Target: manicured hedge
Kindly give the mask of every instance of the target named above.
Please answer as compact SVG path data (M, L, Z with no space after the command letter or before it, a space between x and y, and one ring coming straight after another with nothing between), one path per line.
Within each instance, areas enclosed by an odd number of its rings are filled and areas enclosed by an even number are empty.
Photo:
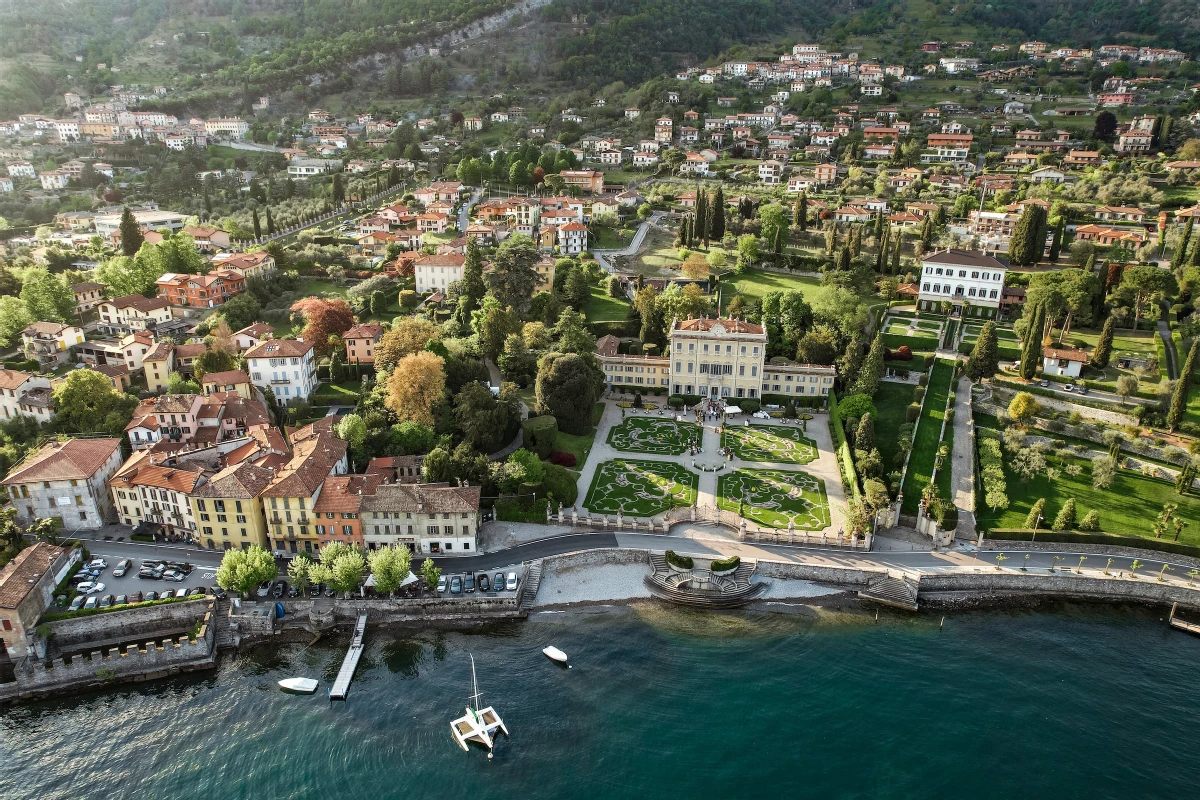
M549 414L530 418L522 422L523 446L543 459L550 458L558 432L558 426L557 419Z
M904 334L895 334L883 333L883 343L886 348L896 350L902 346L908 346L914 351L936 351L939 346L939 339L935 336L929 337Z
M43 615L41 622L51 622L80 617L92 616L98 614L141 608L158 605L194 600L203 600L206 596L196 595L190 595L184 598L171 598L164 600L144 601L140 603L115 605L107 608L80 609L73 611L50 613Z
M713 572L722 572L728 570L736 569L740 564L740 556L734 555L727 558L712 561L709 568Z
M694 566L694 561L691 557L678 555L672 550L667 550L665 553L666 560L670 565L680 569L692 569Z
M542 485L545 491L554 502L552 509L556 510L556 504L561 502L564 507L571 507L575 505L578 496L577 475L564 467L553 464L545 465L545 473Z
M605 335L624 336L634 336L638 334L638 330L635 324L631 321L627 320L621 321L596 321L588 323L589 330L598 338Z
M1100 532L1031 530L1027 529L992 529L985 534L989 539L1020 541L1038 541L1089 544L1105 546L1118 546L1165 552L1181 555L1200 557L1200 546L1166 540Z
M824 408L826 405L826 397L820 396L795 396L783 394L766 393L761 396L762 404L769 405L787 406L788 402L792 402L798 408Z

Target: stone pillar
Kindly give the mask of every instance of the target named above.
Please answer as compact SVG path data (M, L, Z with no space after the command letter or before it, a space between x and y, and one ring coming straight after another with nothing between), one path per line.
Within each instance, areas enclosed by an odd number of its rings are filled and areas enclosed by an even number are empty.
M694 505L690 507L690 521L695 522L697 519L697 507L698 506Z
M572 520L572 524L573 526L578 524L578 512L577 508L573 507L571 512Z
M788 540L789 544L794 543L795 529L794 520L789 520L788 531Z
M746 539L747 531L747 522L743 517L740 521L738 539L743 541Z
M617 513L616 528L618 531L622 530L623 522L623 511L619 509Z

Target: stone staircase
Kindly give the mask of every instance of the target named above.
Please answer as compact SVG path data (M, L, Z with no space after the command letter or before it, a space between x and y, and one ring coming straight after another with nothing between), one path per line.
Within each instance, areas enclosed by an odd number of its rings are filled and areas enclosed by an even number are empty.
M530 567L524 580L519 607L519 611L523 612L527 612L533 607L540 584L542 573L542 559L537 559Z
M744 605L758 598L767 590L767 583L751 583L751 578L756 568L756 561L742 562L732 575L716 576L703 569L681 572L670 569L663 553L649 552L649 560L654 572L643 580L652 595L660 599L688 606L704 608L731 608ZM683 585L694 578L715 587L700 589Z
M918 611L919 578L915 581L909 578L902 573L889 570L887 575L871 579L868 583L868 587L858 593L859 597L884 605L905 610Z
M230 602L228 598L217 600L214 612L215 636L214 644L217 653L236 649L236 643L229 618Z
M652 568L653 572L657 573L661 572L666 574L669 570L664 553L658 553L651 551L649 554L649 562Z

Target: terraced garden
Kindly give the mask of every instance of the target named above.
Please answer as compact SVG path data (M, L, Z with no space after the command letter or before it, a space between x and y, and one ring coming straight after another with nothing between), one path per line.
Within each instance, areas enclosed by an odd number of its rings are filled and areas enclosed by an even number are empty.
M730 448L735 456L743 460L770 463L784 463L807 464L819 457L816 442L805 437L800 427L756 425L726 425L722 438L722 446Z
M824 482L816 477L802 472L762 469L741 469L720 477L718 484L718 505L723 509L735 512L766 527L787 529L791 522L796 530L818 531L830 526L830 513Z
M650 517L676 507L686 507L695 504L699 477L681 465L667 462L627 459L614 459L598 465L583 505L592 513L613 514L620 512L627 516Z

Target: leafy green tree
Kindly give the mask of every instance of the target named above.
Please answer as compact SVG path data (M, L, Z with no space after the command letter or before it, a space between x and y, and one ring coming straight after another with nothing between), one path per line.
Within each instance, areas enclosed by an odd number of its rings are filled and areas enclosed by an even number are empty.
M228 371L236 368L236 361L229 352L220 349L210 348L196 358L193 364L195 377L198 382L207 374Z
M754 265L759 260L759 250L757 237L750 235L743 235L738 238L737 242L738 254L739 254L738 265L739 270L745 269Z
M106 377L97 372L89 370L73 370L52 390L57 412L52 424L56 431L64 433L83 433L104 431L114 436L121 436L137 404L137 398L115 391Z
M359 451L365 442L368 431L364 420L358 413L352 413L344 416L337 424L335 429L337 436L348 444L352 451Z
M43 269L37 268L26 271L23 287L20 296L34 321L44 321L67 322L74 318L74 296L69 287L58 277Z
M1109 365L1115 332L1115 319L1111 316L1106 319L1096 346L1091 357L1091 364L1098 369L1104 369Z
M1034 396L1027 392L1020 392L1015 395L1008 408L1008 413L1011 418L1019 424L1023 424L1038 413L1041 407Z
M468 300L467 311L472 311L478 308L487 290L483 275L483 262L481 254L476 238L469 238L467 244L463 270L462 287L461 292Z
M422 561L421 568L421 575L429 591L436 591L438 582L442 574L442 570L436 566L433 559L427 557Z
M479 322L475 327L478 337L480 351L489 358L495 359L502 351L508 336L520 332L522 324L520 318L512 308L502 308L496 298L488 296L479 310L475 312L473 322Z
M999 368L998 336L995 322L989 320L982 328L966 365L966 373L970 380L977 382L994 376Z
M199 394L201 390L201 386L197 381L188 379L181 373L177 372L173 372L168 375L167 386L167 390L169 394Z
M1134 308L1133 330L1137 328L1144 304L1155 297L1173 297L1178 291L1178 284L1172 272L1150 265L1131 266L1124 271L1117 291L1132 297Z
M336 592L348 595L358 588L367 570L367 563L362 551L355 547L340 555L328 565L331 572L328 583Z
M405 546L398 546L394 545L380 548L370 552L368 556L371 571L374 581L374 588L377 592L384 593L390 596L399 588L409 573L411 565L411 551Z
M492 260L492 271L486 276L490 291L503 305L510 306L521 313L528 309L534 288L541 280L534 266L540 259L536 244L529 237L522 234L512 234L497 249Z
M463 436L463 440L474 450L485 453L495 452L505 445L515 433L519 420L519 406L514 384L507 383L502 386L500 396L494 396L488 387L478 382L472 382L465 385L454 397L453 418Z
M258 545L252 545L248 548L227 550L223 555L221 563L216 572L215 578L218 585L231 592L235 592L247 598L253 590L261 583L272 580L277 576L278 570L273 556L270 552Z
M227 301L221 308L220 313L232 330L237 331L252 324L260 318L262 308L257 298L251 292L244 292Z
M774 243L778 237L786 237L788 222L786 213L780 203L768 203L759 208L759 216L763 238L770 242Z
M0 296L0 346L8 347L19 341L22 331L35 321L28 309L27 304L15 295Z
M875 431L874 418L872 414L868 413L862 416L859 421L858 427L855 432L854 446L856 450L860 450L866 452L870 452L875 446Z
M1056 516L1052 525L1052 530L1057 531L1066 531L1074 527L1076 520L1076 502L1074 498L1068 498L1064 505Z
M537 408L540 412L552 414L558 421L560 430L570 434L583 435L591 429L592 412L596 401L602 375L581 355L570 353L548 353L542 358L535 386Z
M595 350L595 338L586 327L586 321L583 315L567 308L560 315L552 332L555 339L555 349L561 353L572 353L591 356Z
M313 560L305 553L301 553L292 559L288 566L288 576L293 586L299 591L303 592L311 583L310 576L310 571L314 564Z
M138 223L130 210L126 206L123 210L119 226L122 253L127 257L132 258L141 247L144 241L144 236Z

